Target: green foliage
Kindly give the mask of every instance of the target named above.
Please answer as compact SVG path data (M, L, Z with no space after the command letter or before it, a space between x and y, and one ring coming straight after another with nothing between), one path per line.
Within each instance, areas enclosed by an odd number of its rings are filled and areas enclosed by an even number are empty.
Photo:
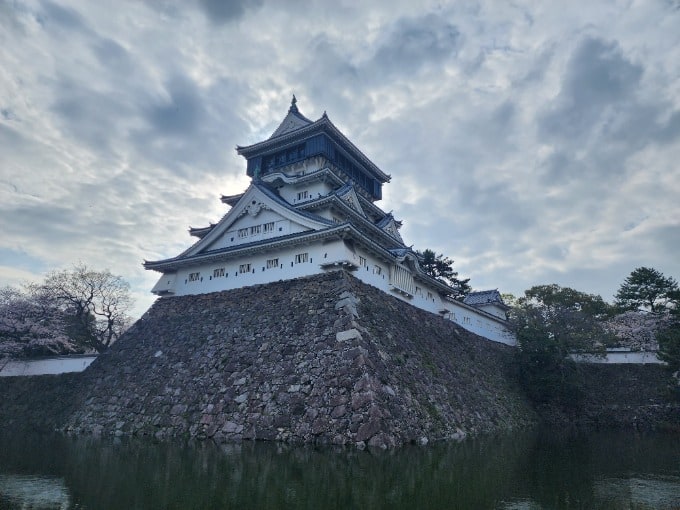
M537 403L554 403L566 407L573 407L579 404L581 396L582 380L579 367L570 357L570 353L581 352L597 353L603 351L603 345L610 341L610 336L598 320L612 313L609 306L599 297L553 284L531 287L510 311L510 319L515 331L519 347L517 355L521 382L529 397Z
M675 397L680 401L680 291L676 290L668 293L669 303L670 307L669 314L669 321L667 327L658 332L656 337L659 344L659 358L666 363L673 377L673 382Z
M607 303L598 295L588 294L566 287L561 287L555 284L535 286L525 292L524 298L520 298L520 300L528 301L534 304L542 307L549 311L555 311L560 310L582 314L592 319L601 320L615 315L616 309Z
M459 289L459 295L467 295L471 290L469 283L469 279L459 279L457 272L453 270L453 260L441 254L436 254L433 250L427 249L421 252L419 251L416 252L420 259L420 265L424 272L430 276L443 282L452 287Z
M616 305L621 311L644 309L653 312L660 312L667 308L671 300L671 295L678 290L678 283L671 277L666 277L660 272L652 268L641 267L634 270L624 281L616 295Z
M675 321L674 324L658 333L657 338L660 347L659 354L659 358L666 362L671 371L676 372L680 370L680 321Z

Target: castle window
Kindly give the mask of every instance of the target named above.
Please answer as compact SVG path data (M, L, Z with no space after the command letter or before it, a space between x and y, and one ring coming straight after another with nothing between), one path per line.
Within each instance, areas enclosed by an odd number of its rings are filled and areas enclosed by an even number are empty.
M242 229L238 229L238 236L239 238L243 238L248 236L248 229L246 228L240 228Z
M303 263L308 262L309 258L308 253L303 253L299 254L296 254L295 257L295 264Z
M374 268L373 273L381 276L382 270L381 266L375 265Z
M270 223L265 223L263 226L263 232L265 233L269 233L274 231L274 222L268 222Z
M189 274L189 279L188 277L189 282L199 281L200 279L200 272L194 272Z
M359 256L359 265L363 267L366 266L367 262L365 257Z
M297 193L297 199L298 201L303 200L309 198L309 192L306 190L305 190Z
M427 299L430 300L434 300L433 295L432 293L428 291L427 294Z
M250 263L246 263L244 264L240 264L239 267L239 273L243 274L244 273L249 273L251 270L251 265Z
M261 230L261 225L258 225L250 227L250 235L253 235L260 234Z
M277 268L279 265L279 259L277 258L273 258L275 259L268 259L266 262L266 268L268 269Z
M218 268L214 269L213 273L213 277L223 277L225 274L225 269L223 266L222 268Z
M415 289L415 295L421 295L422 297L422 289L420 287L416 286Z

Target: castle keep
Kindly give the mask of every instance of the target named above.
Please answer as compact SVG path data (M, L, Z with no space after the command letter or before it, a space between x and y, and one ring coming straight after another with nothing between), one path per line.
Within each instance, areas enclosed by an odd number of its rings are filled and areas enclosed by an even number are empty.
M219 222L202 228L191 228L189 233L199 239L195 244L175 257L144 263L145 268L161 272L162 276L151 292L161 296L177 296L209 293L313 275L340 269L351 271L360 280L426 311L440 315L485 338L513 345L515 341L507 326L504 305L497 290L470 294L464 300L454 299L461 291L428 275L421 267L418 255L403 240L399 232L401 222L375 204L382 198L382 186L390 181L390 177L369 160L331 121L325 113L315 122L301 114L294 96L288 113L268 140L236 149L247 160L247 173L252 179L248 188L242 195L222 196L221 201L232 208Z

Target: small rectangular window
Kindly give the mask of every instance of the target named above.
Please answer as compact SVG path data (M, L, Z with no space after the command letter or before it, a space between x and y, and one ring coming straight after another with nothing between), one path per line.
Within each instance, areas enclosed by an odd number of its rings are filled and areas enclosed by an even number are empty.
M434 298L433 299L433 295L432 293L428 291L427 294L427 299L429 300L433 300Z
M269 233L274 231L274 222L268 222L263 225L263 229L264 233Z
M239 267L239 273L243 274L244 273L249 273L251 270L251 264L249 263L245 263L247 264L240 264Z
M359 256L359 265L362 267L366 266L366 264L367 262L365 257Z
M295 257L295 262L296 264L308 262L309 258L308 253L302 253L300 254L296 254Z
M200 272L194 272L189 274L189 278L188 278L190 282L199 281L200 279Z
M256 235L261 233L261 225L258 225L250 227L250 235Z
M223 277L225 274L225 268L221 267L223 268L218 268L214 269L213 273L213 277Z
M238 236L239 238L243 238L248 236L248 229L246 228L240 228L242 229L238 229Z
M298 201L306 199L309 197L309 192L306 190L305 190L297 193L297 199Z
M381 266L375 265L374 268L374 274L380 275L382 274L382 270Z
M268 269L277 268L279 265L279 259L277 258L273 258L275 259L268 259L266 262L266 268Z

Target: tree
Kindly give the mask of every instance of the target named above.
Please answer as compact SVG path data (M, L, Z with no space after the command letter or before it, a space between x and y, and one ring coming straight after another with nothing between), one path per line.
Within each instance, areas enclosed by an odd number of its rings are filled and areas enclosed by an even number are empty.
M535 286L527 290L510 312L510 319L518 341L518 362L521 382L530 398L539 403L556 403L568 407L575 406L580 400L582 382L578 366L569 355L576 352L602 352L604 344L609 343L611 335L607 333L599 319L610 314L609 306L600 297L552 284Z
M30 357L53 354L65 354L82 351L66 334L63 313L51 303L39 295L32 294L29 290L22 290L11 287L0 288L0 358L17 358Z
M676 290L668 293L669 302L671 305L669 308L667 326L657 333L657 339L659 346L659 358L666 363L668 368L671 373L674 380L674 389L676 398L680 400L680 291Z
M567 287L562 287L556 284L534 286L525 292L525 296L519 299L525 302L529 302L553 311L563 310L564 311L581 313L586 317L597 320L601 320L614 315L616 311L613 307L604 301L600 295L589 294Z
M638 311L629 310L617 315L606 321L605 327L616 336L618 346L630 348L637 351L658 351L658 346L657 334L660 330L666 327L668 320L667 314L657 314L644 311Z
M436 254L433 250L427 249L421 252L417 250L416 254L420 257L420 265L424 272L433 278L442 281L448 285L459 290L459 296L463 296L467 294L472 290L469 284L469 279L458 279L458 272L453 270L453 260L441 254Z
M662 311L666 308L671 299L669 294L678 291L678 283L671 277L666 277L660 272L654 269L645 267L640 267L631 272L619 289L616 295L616 306L623 310L630 310L645 309L654 313Z
M109 270L95 271L82 264L77 264L71 269L49 273L42 284L35 286L34 292L57 305L66 316L66 330L71 338L84 345L99 352L106 350L127 329L131 318L126 314L132 304L128 284L119 276L113 275Z

